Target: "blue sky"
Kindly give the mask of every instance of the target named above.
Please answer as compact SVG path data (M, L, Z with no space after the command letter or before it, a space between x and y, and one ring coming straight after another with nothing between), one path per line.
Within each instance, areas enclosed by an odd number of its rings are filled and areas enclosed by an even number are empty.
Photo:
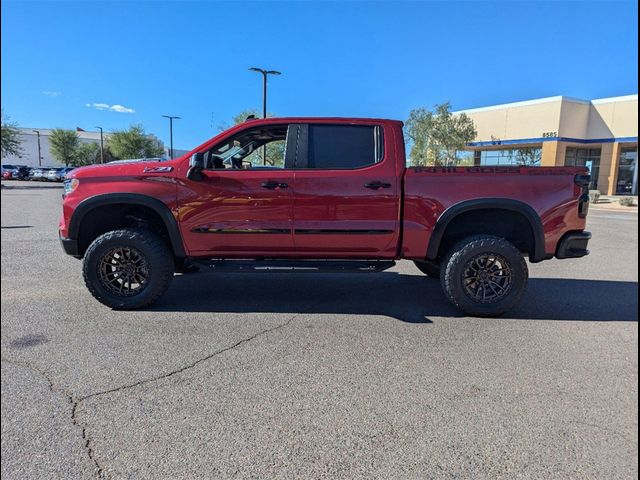
M252 66L281 70L284 74L269 81L269 110L280 116L366 116L405 119L412 108L451 101L455 110L562 94L587 99L638 93L638 11L637 2L409 2L169 2L42 2L2 1L2 108L23 127L92 128L98 124L109 131L139 122L168 143L168 125L162 114L182 116L174 125L174 147L189 149L217 133L220 125L245 108L261 108L261 76L246 69Z

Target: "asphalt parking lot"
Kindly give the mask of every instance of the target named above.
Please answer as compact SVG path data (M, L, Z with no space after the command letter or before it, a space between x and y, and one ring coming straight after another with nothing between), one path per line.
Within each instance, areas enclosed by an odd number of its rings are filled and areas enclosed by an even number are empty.
M153 308L134 312L115 312L94 301L82 283L80 262L63 254L56 237L61 190L50 184L9 183L2 190L2 343L2 478L421 478L637 478L638 432L638 296L638 213L592 207L588 224L594 235L589 258L530 264L531 282L521 305L501 319L464 318L445 301L438 282L423 276L409 261L381 274L195 274L176 277L169 291Z

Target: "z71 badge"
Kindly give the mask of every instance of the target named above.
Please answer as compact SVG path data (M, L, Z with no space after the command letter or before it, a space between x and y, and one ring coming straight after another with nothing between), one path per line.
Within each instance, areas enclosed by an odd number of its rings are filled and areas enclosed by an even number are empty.
M170 166L162 166L160 167L145 167L143 171L145 173L164 173L171 172L174 168Z

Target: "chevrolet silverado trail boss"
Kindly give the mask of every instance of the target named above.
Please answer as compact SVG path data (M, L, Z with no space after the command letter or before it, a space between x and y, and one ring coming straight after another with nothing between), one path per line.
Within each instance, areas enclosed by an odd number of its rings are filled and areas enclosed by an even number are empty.
M533 262L586 256L590 232L584 232L589 203L587 168L563 167L473 166L467 167L406 167L402 123L394 120L338 118L272 118L246 121L222 133L182 157L166 161L142 161L84 167L72 171L66 180L59 234L65 252L83 260L83 276L88 289L97 300L114 309L137 309L151 304L167 290L175 273L203 269L217 271L318 272L380 272L393 266L396 259L410 259L429 277L439 278L446 297L461 311L474 316L498 316L514 306L526 290L528 271L524 256Z

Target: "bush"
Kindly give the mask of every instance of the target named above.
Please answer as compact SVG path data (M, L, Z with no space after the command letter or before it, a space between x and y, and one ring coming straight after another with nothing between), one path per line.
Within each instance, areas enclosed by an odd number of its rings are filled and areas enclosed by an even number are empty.
M59 162L64 164L65 166L69 166L73 161L80 141L77 132L73 130L57 128L52 131L49 139L51 155Z
M109 134L107 138L107 147L115 158L120 159L129 159L152 158L160 157L164 154L164 150L160 145L156 138L146 134L142 125L133 125L128 130L116 131Z
M601 193L599 190L590 190L589 193L589 198L591 203L598 203Z
M98 144L91 142L81 143L77 148L74 157L72 161L72 165L77 167L82 166L94 164L99 160L99 156L100 148Z
M635 205L635 198L630 196L628 197L623 197L619 199L619 204L622 206L630 207Z

